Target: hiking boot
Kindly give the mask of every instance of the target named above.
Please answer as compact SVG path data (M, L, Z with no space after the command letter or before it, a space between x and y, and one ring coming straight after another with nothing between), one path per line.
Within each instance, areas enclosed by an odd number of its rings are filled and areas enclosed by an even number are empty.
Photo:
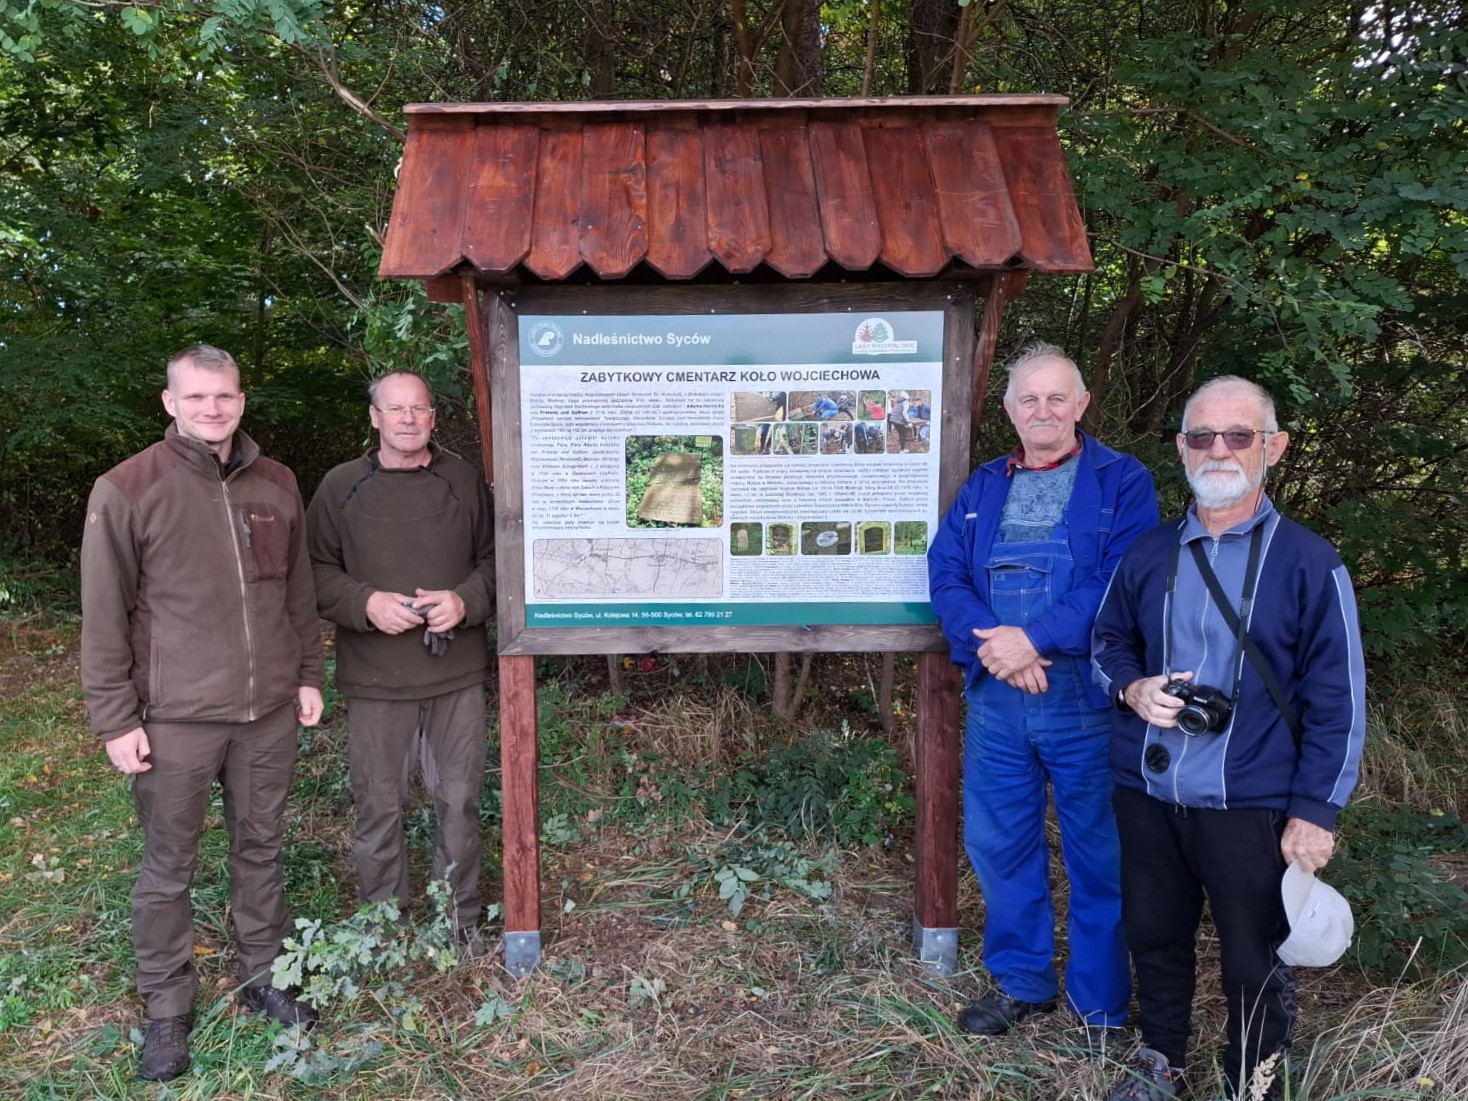
M1167 1059L1158 1051L1145 1046L1140 1049L1127 1069L1125 1078L1120 1081L1107 1096L1106 1101L1169 1101L1183 1095L1182 1070L1170 1067Z
M1012 998L1002 994L994 994L976 1001L962 1010L958 1016L957 1023L959 1030L969 1034L997 1036L1002 1034L1029 1016L1052 1011L1057 1006L1054 999L1043 1002L1030 1002Z
M259 1013L288 1026L298 1026L307 1031L316 1023L317 1015L313 1007L297 999L298 991L281 990L272 986L247 986L239 992L238 1001L245 1009Z
M481 934L476 926L458 926L454 932L454 943L462 960L478 960L488 955L488 949Z
M188 1070L191 1062L187 1046L192 1024L191 1014L149 1020L140 1062L140 1077L146 1081L167 1081L178 1077Z

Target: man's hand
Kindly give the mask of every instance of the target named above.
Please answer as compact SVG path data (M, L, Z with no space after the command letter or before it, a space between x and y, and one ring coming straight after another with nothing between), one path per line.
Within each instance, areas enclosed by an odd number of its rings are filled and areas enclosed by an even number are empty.
M320 690L311 686L303 685L298 688L297 700L298 720L301 726L310 727L316 726L321 720L324 709L323 699Z
M1193 678L1191 670L1172 674L1138 679L1128 684L1124 690L1124 696L1129 707L1143 720L1161 728L1175 728L1177 712L1183 707L1183 701L1162 691L1163 687L1172 679L1187 681Z
M1053 663L1049 660L1037 657L1031 664L1002 679L1008 684L1030 694L1042 694L1048 690L1048 678L1044 670Z
M1332 857L1335 845L1334 833L1304 819L1289 818L1281 838L1281 852L1286 864L1298 861L1306 872L1313 873L1324 867Z
M1011 676L1032 665L1040 656L1023 629L1011 625L985 629L974 629L973 634L982 642L977 651L979 659L989 673L1007 682Z
M370 623L378 630L386 634L395 635L423 626L425 619L423 614L414 611L408 606L415 603L414 599L400 593L379 590L372 594L367 600L366 613Z
M111 763L124 774L134 774L151 770L152 765L145 760L151 751L148 739L143 728L139 727L129 732L104 743Z
M425 613L427 629L435 633L441 633L452 629L462 622L465 616L465 606L462 599L453 590L429 590L417 589L413 604Z

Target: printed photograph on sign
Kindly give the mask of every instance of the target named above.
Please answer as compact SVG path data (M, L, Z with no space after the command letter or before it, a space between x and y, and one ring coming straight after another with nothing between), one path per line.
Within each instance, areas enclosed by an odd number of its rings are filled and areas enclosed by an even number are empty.
M776 455L801 456L814 455L817 450L819 425L812 423L798 423L773 425L771 444L768 453Z
M893 525L894 553L900 555L926 555L928 548L928 524L924 521L898 521Z
M886 417L887 392L882 390L867 390L859 392L858 401L858 419L865 421L883 421Z
M723 437L711 436L628 436L625 448L627 523L628 528L669 527L718 527L723 525Z
M759 523L745 522L737 522L730 525L730 554L736 556L756 556L761 554L763 549L763 525Z
M931 394L926 390L894 390L889 393L885 419L888 426L887 452L894 454L928 454L930 444Z
M852 446L854 425L849 422L822 427L820 435L820 453L824 455L845 454L849 452Z
M820 422L838 420L850 421L856 419L857 397L855 391L843 390L827 391L795 391L790 394L791 410L789 419L794 420Z
M849 522L839 521L814 521L802 523L801 540L801 554L806 555L849 555L852 551L852 526Z
M854 426L854 434L853 451L859 455L880 455L886 453L887 443L886 429L882 423L859 423Z
M865 521L859 523L857 529L857 552L864 555L882 555L891 553L891 525L884 521Z
M738 391L731 395L731 421L740 422L753 422L786 420L787 396L785 392L748 392Z
M766 553L775 556L789 556L796 554L796 531L794 523L780 522L774 522L766 525L765 536Z

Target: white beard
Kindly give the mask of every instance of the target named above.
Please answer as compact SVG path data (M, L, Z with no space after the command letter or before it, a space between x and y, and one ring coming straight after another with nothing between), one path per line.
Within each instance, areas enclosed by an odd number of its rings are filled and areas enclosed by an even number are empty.
M1199 507L1212 510L1228 508L1238 503L1261 486L1265 468L1262 462L1257 478L1248 478L1238 463L1228 461L1208 460L1200 468L1187 470L1187 479Z

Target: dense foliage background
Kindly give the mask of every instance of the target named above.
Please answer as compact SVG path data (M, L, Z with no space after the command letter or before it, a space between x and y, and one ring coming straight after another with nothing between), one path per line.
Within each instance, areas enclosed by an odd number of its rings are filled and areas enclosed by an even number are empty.
M1033 279L1028 295L1009 306L1001 354L1029 338L1054 339L1075 353L1093 385L1095 428L1156 463L1172 505L1181 502L1169 441L1182 398L1202 377L1234 370L1274 389L1295 440L1275 489L1285 508L1338 541L1357 579L1376 668L1393 661L1440 666L1457 657L1468 600L1464 490L1468 237L1468 7L1459 0L1358 3L1311 0L972 0L670 0L662 5L611 0L151 0L0 0L0 560L68 566L91 478L158 435L161 364L174 349L203 339L239 355L250 395L247 429L299 473L304 489L367 438L360 382L392 364L426 369L449 401L442 428L472 440L464 408L467 359L459 310L427 304L417 286L379 284L374 275L401 149L403 103L422 101L1052 91L1072 97L1061 124L1098 267L1087 277ZM991 413L978 452L1006 447L1009 428Z

